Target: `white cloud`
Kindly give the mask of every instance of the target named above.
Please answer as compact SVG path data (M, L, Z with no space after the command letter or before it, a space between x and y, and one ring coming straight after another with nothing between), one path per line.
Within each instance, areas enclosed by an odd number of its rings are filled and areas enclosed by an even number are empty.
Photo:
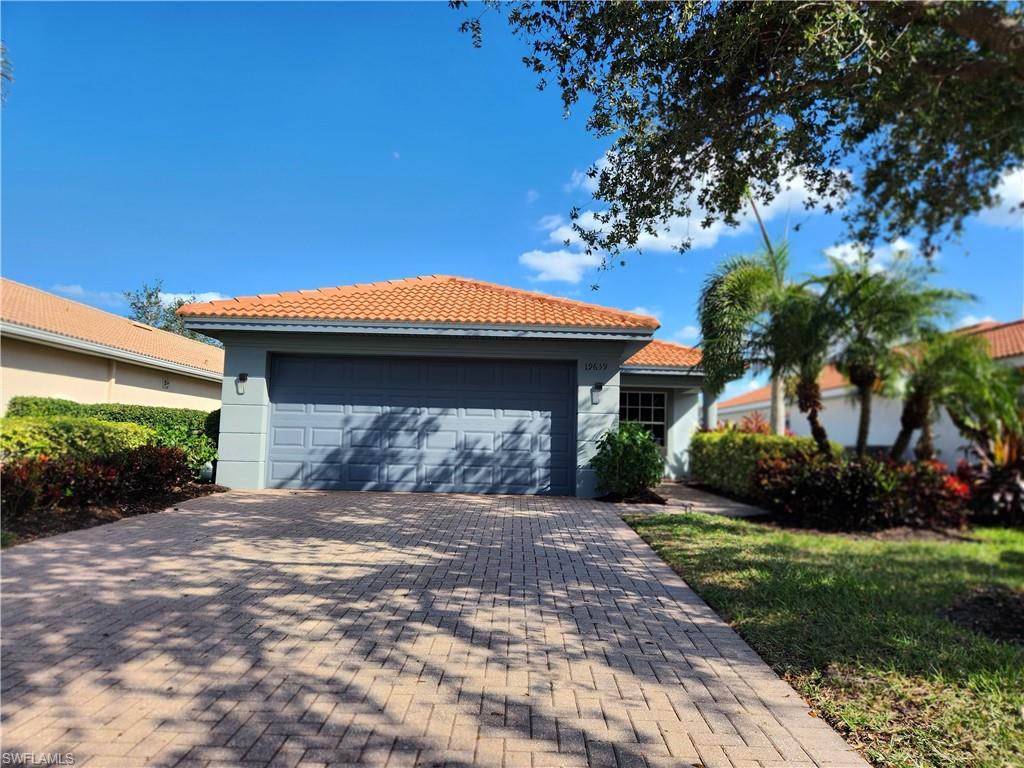
M540 193L534 189L529 189L526 193L526 201L529 205L535 202L540 198Z
M530 278L539 281L562 281L572 283L578 283L582 278L583 273L588 269L599 265L602 260L600 255L559 249L555 251L534 250L521 254L519 258L519 263L532 269L537 273Z
M675 339L682 341L692 341L700 338L700 328L695 325L689 324L680 329L673 335Z
M661 319L662 311L660 307L637 306L627 311L637 314L650 316L660 320Z
M78 284L55 284L49 289L53 292L71 297L86 303L115 307L122 306L126 303L122 293L109 291L92 291Z
M985 322L994 322L995 318L990 315L981 316L981 317L971 314L969 314L959 319L955 324L953 328L963 328Z
M191 293L161 292L160 296L162 304L169 305L179 300L182 300L199 303L227 299L228 297L218 292L208 291L209 292Z
M1004 227L1024 227L1024 166L1004 173L996 191L1000 199L1000 204L979 212L979 220L991 226Z
M916 244L902 237L898 237L888 244L877 247L873 251L862 243L850 241L831 246L825 249L824 254L830 259L836 259L848 265L852 266L864 259L869 259L869 270L873 273L881 272L887 269L897 257L910 258L916 255L918 251Z

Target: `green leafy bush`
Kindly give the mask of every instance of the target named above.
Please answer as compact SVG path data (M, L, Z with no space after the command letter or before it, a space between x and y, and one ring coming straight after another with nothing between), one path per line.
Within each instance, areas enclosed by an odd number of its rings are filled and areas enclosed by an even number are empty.
M730 431L698 432L693 436L690 447L690 466L693 479L711 488L739 498L758 500L758 491L754 483L754 472L758 461L773 459L809 459L818 453L814 438L770 435Z
M35 397L16 397L11 399L8 409L8 416L45 417L87 417L114 422L123 422L141 425L155 431L157 444L168 447L178 447L184 451L191 467L196 471L207 462L216 458L217 443L215 435L212 440L209 431L213 414L218 414L215 423L219 426L219 410L212 413L195 409L111 403L86 404L63 399Z
M607 431L599 441L597 453L591 462L597 474L598 490L625 498L632 497L658 484L663 475L664 463L659 447L648 429L642 425L630 422L623 422L617 431Z
M68 455L83 456L108 454L157 442L157 433L153 429L135 424L104 421L93 418L66 416L49 417L7 417L0 420L0 457L5 461L16 458L44 455L52 457Z
M896 526L929 527L962 526L966 521L970 493L968 485L947 471L944 465L934 462L897 463L891 460L868 457L833 459L817 457L773 458L759 461L755 470L755 481L761 502L793 524L827 530L871 530Z
M84 456L66 455L54 458L44 455L14 459L4 463L0 469L0 498L5 516L15 517L54 507L71 508L95 504L128 502L166 493L185 484L192 475L185 453L177 448L144 445L101 456Z

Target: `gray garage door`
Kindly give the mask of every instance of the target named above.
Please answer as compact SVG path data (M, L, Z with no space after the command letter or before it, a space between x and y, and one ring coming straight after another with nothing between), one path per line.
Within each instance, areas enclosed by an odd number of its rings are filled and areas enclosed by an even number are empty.
M575 463L575 406L574 367L567 363L366 357L274 357L271 364L268 481L269 487L364 490L388 490L560 494L571 494Z

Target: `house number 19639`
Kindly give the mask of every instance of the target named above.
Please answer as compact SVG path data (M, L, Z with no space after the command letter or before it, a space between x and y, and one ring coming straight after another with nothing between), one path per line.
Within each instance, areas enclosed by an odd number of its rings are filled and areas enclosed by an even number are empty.
M585 362L585 370L590 371L604 371L608 369L608 362Z

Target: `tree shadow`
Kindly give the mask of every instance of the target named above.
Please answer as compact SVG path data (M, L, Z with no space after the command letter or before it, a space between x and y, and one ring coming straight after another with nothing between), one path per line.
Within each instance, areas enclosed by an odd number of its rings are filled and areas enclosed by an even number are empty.
M555 765L643 764L646 758L698 762L730 743L804 754L769 708L791 695L785 685L756 693L743 680L764 675L764 665L699 601L674 584L665 585L634 547L635 538L603 505L578 499L269 491L209 497L182 504L180 510L31 543L3 555L3 739L5 751L71 751L97 765L187 765L189 761L267 764L349 762L358 764L503 765L536 751Z

